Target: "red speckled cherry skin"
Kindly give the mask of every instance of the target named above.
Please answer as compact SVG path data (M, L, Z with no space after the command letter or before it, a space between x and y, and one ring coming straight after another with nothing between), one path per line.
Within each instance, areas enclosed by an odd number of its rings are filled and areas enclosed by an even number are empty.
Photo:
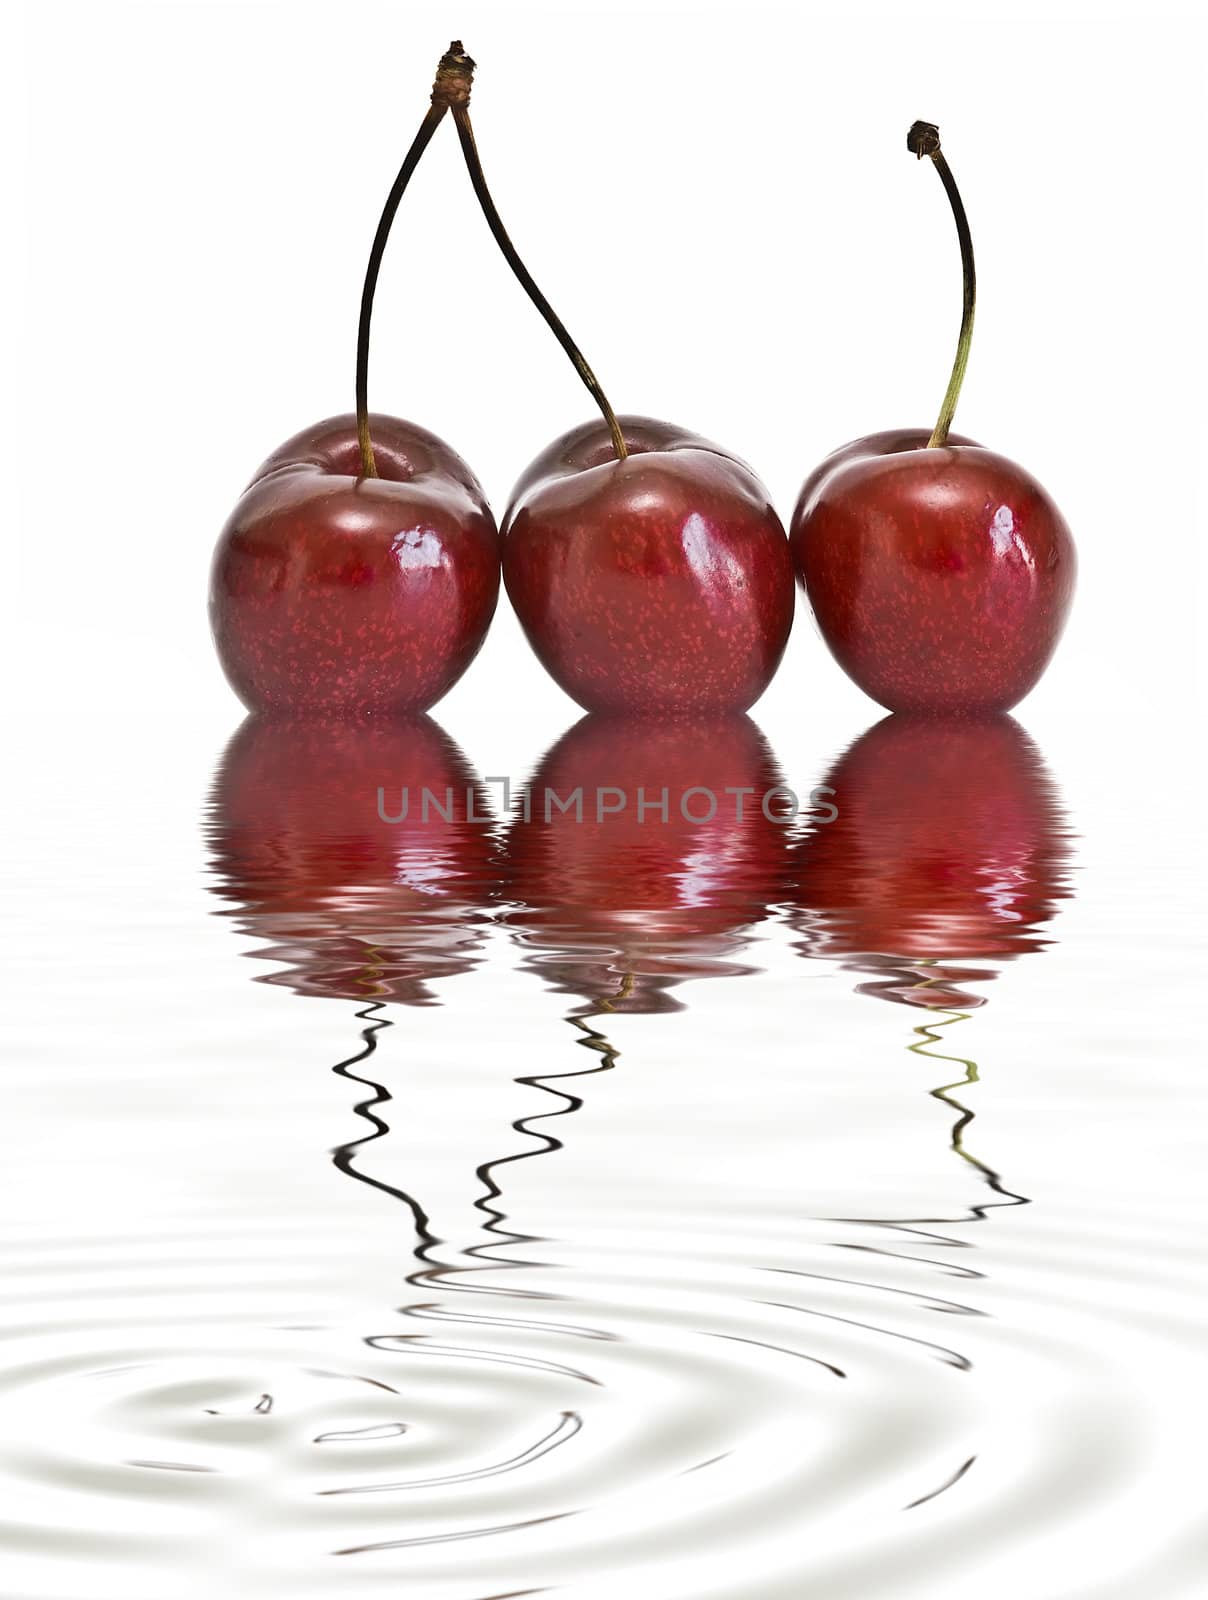
M792 521L791 542L796 567L822 634L839 664L865 692L890 710L942 714L988 714L1007 710L1026 695L1042 675L1063 630L1075 586L1076 554L1068 526L1046 492L1022 467L955 434L944 447L927 448L928 430L900 430L868 436L835 452L806 480Z
M1035 743L1011 717L947 719L893 715L866 730L834 764L824 781L837 816L815 824L798 848L794 892L805 954L835 959L882 977L866 991L930 1007L981 1003L953 987L958 981L994 974L951 965L971 961L997 962L1042 949L1041 930L1067 895L1070 831L1055 787Z
M476 965L497 883L489 800L461 751L431 718L334 721L248 717L228 744L216 774L206 819L215 894L229 904L240 931L262 941L249 955L273 965L259 981L288 987L300 995L427 1005L435 1003L428 983L466 972ZM424 789L434 798L425 810Z
M422 712L439 700L461 676L481 646L498 601L499 537L480 485L463 460L438 437L409 422L376 413L369 420L379 477L362 478L355 416L345 415L317 423L286 442L263 464L241 497L219 538L211 571L210 618L218 654L232 688L249 709L276 715L398 715Z
M784 531L763 486L745 463L709 442L665 422L629 416L618 419L631 455L618 462L603 421L588 423L566 433L539 455L518 481L503 527L503 574L508 593L537 657L560 686L588 711L707 716L745 710L762 694L779 664L792 623L794 604L791 560Z
M683 980L749 972L739 961L751 927L785 897L791 828L781 815L783 798L766 799L784 780L764 735L749 717L650 719L588 715L573 726L548 750L528 788L528 809L516 813L506 836L502 892L517 907L507 915L508 927L526 952L525 964L559 992L583 997L585 1009L651 1013L681 1009L672 992ZM582 791L582 817L572 797ZM546 790L558 797L546 810ZM666 821L660 806L666 790Z

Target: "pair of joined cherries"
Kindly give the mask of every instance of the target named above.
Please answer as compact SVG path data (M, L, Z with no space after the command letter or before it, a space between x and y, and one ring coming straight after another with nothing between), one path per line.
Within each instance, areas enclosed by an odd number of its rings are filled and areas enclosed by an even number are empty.
M1059 639L1072 597L1077 562L1069 529L1046 491L1020 465L949 431L967 364L975 310L974 255L965 211L933 125L915 123L907 147L937 167L955 216L965 278L957 357L936 428L873 433L834 452L805 481L787 537L765 488L746 464L719 446L666 422L615 414L589 366L517 255L487 189L468 110L474 64L456 40L439 64L429 108L391 189L370 252L358 328L355 415L333 417L298 433L267 459L243 493L219 540L211 574L210 615L219 658L236 693L250 710L277 716L403 716L427 710L454 685L481 647L497 604L500 573L531 646L556 683L589 712L704 716L747 710L765 690L779 665L794 618L794 568L830 650L855 683L891 711L983 716L1011 708L1038 682ZM570 430L542 452L519 478L500 532L474 473L449 445L414 423L367 411L368 348L374 293L387 238L406 185L445 113L452 115L473 187L496 243L596 399L603 420Z

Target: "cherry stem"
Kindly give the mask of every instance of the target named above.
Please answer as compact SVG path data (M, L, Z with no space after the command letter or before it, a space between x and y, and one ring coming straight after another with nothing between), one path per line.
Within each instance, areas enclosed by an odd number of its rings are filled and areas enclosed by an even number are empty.
M963 278L963 309L956 356L938 419L928 442L928 447L938 447L946 444L963 383L970 351L976 306L976 276L972 240L966 213L955 180L941 149L938 127L917 121L908 132L907 148L920 159L929 156L938 172L949 200L956 226L961 254Z
M557 339L597 404L609 429L614 451L618 460L626 459L628 450L620 424L595 374L525 266L506 231L488 188L478 152L469 113L467 98L452 108L463 154L474 191L493 237L513 273Z
M433 135L450 106L468 99L474 64L465 53L460 41L453 41L438 65L429 107L399 170L384 206L370 252L362 293L358 326L356 369L356 404L357 430L363 477L378 477L369 428L367 399L369 339L374 297L384 251L399 204L411 178Z

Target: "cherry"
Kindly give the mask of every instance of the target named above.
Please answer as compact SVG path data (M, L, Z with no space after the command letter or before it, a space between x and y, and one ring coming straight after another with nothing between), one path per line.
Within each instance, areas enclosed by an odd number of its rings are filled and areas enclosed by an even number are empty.
M675 425L639 417L617 418L591 368L521 261L489 193L476 146L466 99L451 107L470 177L489 227L513 272L560 342L601 411L603 421L570 430L541 453L519 478L502 528L504 581L514 609L538 658L562 689L589 711L708 716L744 711L763 693L780 662L792 624L794 605L792 563L784 531L762 483L738 457Z
M785 893L789 835L779 769L762 733L749 718L631 720L590 715L580 720L545 754L505 837L503 894L516 905L506 922L527 953L526 964L559 992L581 997L584 1016L606 1011L653 1013L681 1009L671 990L687 979L748 972L739 959L751 929Z
M624 460L613 457L605 425L591 422L563 434L532 463L517 485L503 524L503 571L507 592L539 660L563 690L589 711L706 715L745 711L764 692L782 657L793 617L792 566L783 530L760 482L743 462L713 444L662 421L626 416L620 420L628 450Z
M865 991L931 1008L980 1004L957 985L993 976L993 964L1044 947L1041 930L1066 895L1069 831L1052 781L1034 743L1012 718L942 719L889 716L870 728L842 756L825 779L836 816L816 824L798 848L793 897L806 954L842 961L877 978ZM968 967L969 962L991 963L990 969Z
M471 970L485 937L488 904L498 888L486 796L460 750L431 718L333 723L251 717L238 729L224 753L211 794L208 823L216 895L229 903L239 931L267 942L250 954L277 967L260 981L287 986L300 995L424 1005L433 1003L429 982Z
M336 417L308 428L280 447L259 469L228 522L214 557L211 601L212 628L222 664L232 686L248 708L276 714L405 714L429 708L452 687L478 652L495 609L499 579L497 533L481 489L465 462L442 440L413 423L373 414L377 475L361 476L355 416Z
M442 697L464 672L483 642L497 603L500 552L496 527L478 481L457 453L427 430L399 419L367 412L369 326L380 263L400 199L419 160L448 108L467 96L474 64L455 40L438 68L430 105L387 199L367 265L358 333L355 415L336 416L302 431L269 456L244 492L218 540L211 573L210 618L219 658L233 688L248 709L285 716L407 714L425 710Z
M907 145L917 157L930 156L941 177L955 216L964 270L964 306L955 364L935 429L885 432L852 442L826 459L805 482L792 520L791 542L796 568L823 636L839 664L865 692L891 710L947 714L985 714L1007 710L1026 695L1043 674L1063 630L1075 585L1076 557L1069 529L1046 491L1022 466L949 431L967 364L974 317L976 289L972 244L964 209L933 124L915 123Z

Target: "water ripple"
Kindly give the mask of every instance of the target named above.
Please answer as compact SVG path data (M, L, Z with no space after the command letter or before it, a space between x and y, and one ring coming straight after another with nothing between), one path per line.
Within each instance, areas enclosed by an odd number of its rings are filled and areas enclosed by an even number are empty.
M198 965L242 1028L213 1025L189 989L139 990L133 1029L154 1040L153 1071L54 1065L21 1083L54 1124L20 1179L53 1206L60 1161L91 1162L93 1204L0 1226L0 1543L21 1600L417 1593L426 1600L613 1599L626 1589L668 1600L945 1600L968 1591L1079 1597L1193 1592L1199 1489L1168 1458L1171 1435L1201 1428L1202 1260L1194 1163L1162 1157L1151 1193L1094 1155L1087 1122L1128 1114L1163 1153L1183 1132L1145 1090L1091 1075L1103 1053L1061 1057L1046 966L1057 912L1073 911L1067 823L1035 747L1015 724L921 729L896 721L870 729L829 771L839 819L788 831L766 819L684 821L656 834L515 815L483 830L464 813L393 826L365 806L376 781L478 782L434 723L366 730L245 726L224 757L206 820L220 920ZM752 722L634 733L587 718L550 749L537 773L560 788L593 782L771 784L781 768ZM265 984L230 981L231 929L252 940ZM187 1049L191 1026L203 1032L200 1069L168 1078L169 1047ZM131 1004L102 966L90 1003ZM138 938L182 930L153 902ZM1111 1557L1104 1527L1131 1529L1130 1563Z

